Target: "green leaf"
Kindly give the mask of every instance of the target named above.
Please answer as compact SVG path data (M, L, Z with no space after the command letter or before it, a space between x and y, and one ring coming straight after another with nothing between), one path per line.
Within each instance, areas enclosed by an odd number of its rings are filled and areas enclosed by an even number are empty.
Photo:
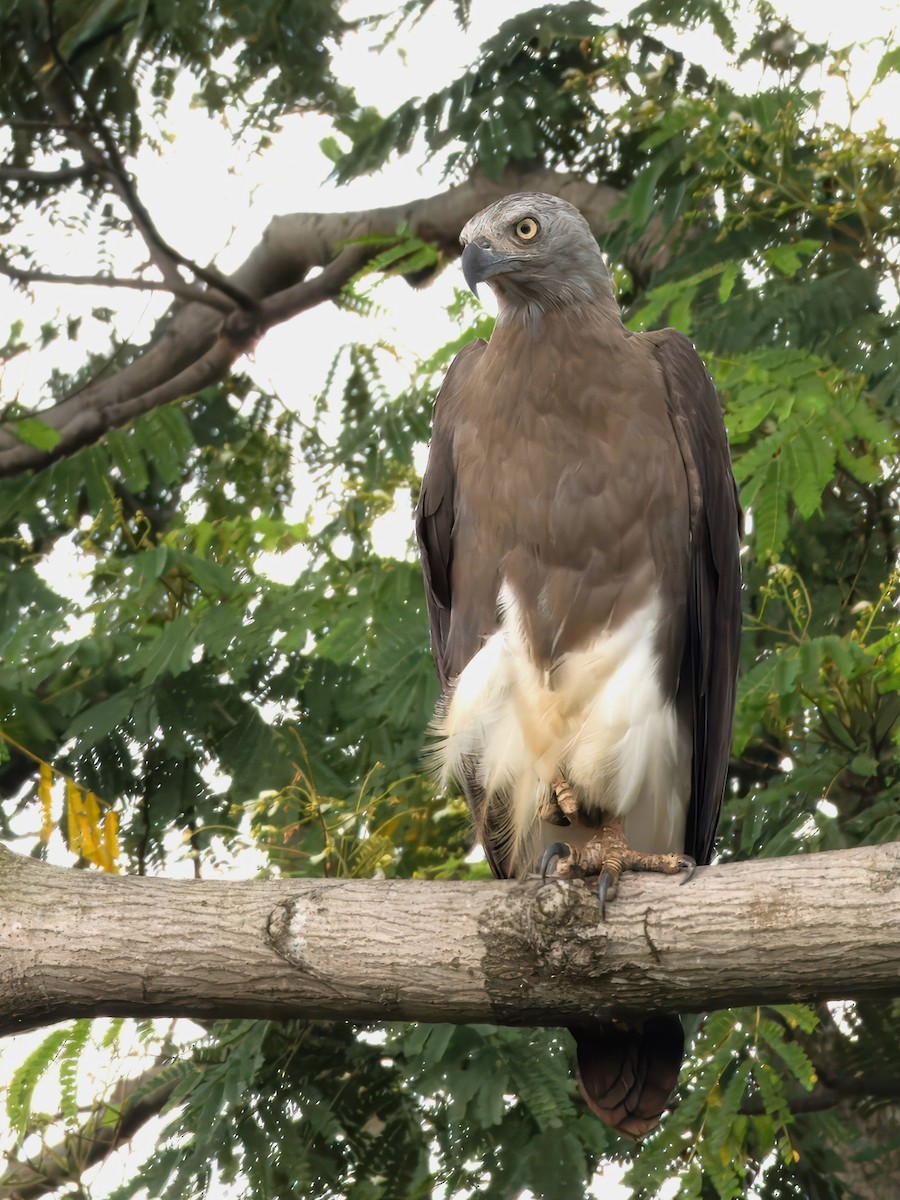
M190 669L193 650L196 643L193 623L185 613L166 623L162 631L148 641L133 657L133 669L142 670L140 681L141 687L148 687L162 675L177 676Z
M550 1200L554 1197L583 1195L586 1181L590 1176L583 1147L573 1133L568 1131L561 1134L557 1129L535 1137L529 1141L527 1148L530 1187L539 1196Z
M757 1023L757 1031L761 1041L771 1049L788 1069L792 1077L808 1091L812 1089L817 1077L815 1069L807 1053L783 1026L777 1022L765 1017Z
M11 430L20 441L40 450L51 451L62 441L60 433L40 419L35 417L18 419L10 424Z
M80 1117L77 1093L78 1078L77 1073L82 1054L91 1037L92 1021L85 1019L74 1022L69 1031L69 1035L61 1051L59 1061L60 1089L60 1112L69 1128L77 1128Z
M334 164L339 163L345 152L336 138L332 136L328 136L319 140L319 147L325 157Z
M875 76L875 82L880 82L884 80L889 73L900 72L900 47L893 47L886 52L881 58L876 69Z
M856 774L864 778L870 778L877 774L879 767L879 763L877 759L868 754L861 753L854 756L850 761L848 765L850 770Z
M804 239L794 243L771 247L764 250L763 255L766 260L785 276L789 277L794 275L801 269L803 257L808 257L815 253L821 246L821 242L811 239Z
M188 570L202 592L209 597L228 599L234 596L240 586L229 572L213 560L189 554L183 554L180 561Z
M778 561L785 542L789 524L787 508L788 496L784 477L783 462L780 456L774 455L759 480L757 488L750 498L748 506L751 512L753 521L753 538L758 558L766 564Z
M70 1035L70 1028L67 1026L54 1031L39 1044L13 1074L8 1086L6 1098L6 1111L11 1127L18 1137L22 1136L31 1115L31 1104L35 1088L53 1064Z
M735 283L739 274L739 267L737 263L733 261L729 261L725 265L723 269L720 281L718 293L719 302L724 304L728 299L732 292Z
M643 169L629 189L627 200L631 229L638 232L644 229L654 214L656 203L656 189L660 179L668 165L666 157L661 155Z
M86 748L99 742L112 730L119 726L130 716L136 697L130 690L123 690L81 711L71 722L65 732L65 739L77 738L82 748Z
M112 430L107 436L106 443L108 452L115 466L119 471L126 486L136 496L148 489L149 477L146 461L136 438L131 431Z

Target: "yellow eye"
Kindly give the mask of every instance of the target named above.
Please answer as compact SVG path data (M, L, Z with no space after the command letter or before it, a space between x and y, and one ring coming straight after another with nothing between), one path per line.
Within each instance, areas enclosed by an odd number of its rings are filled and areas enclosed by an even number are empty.
M522 240L528 241L536 237L539 231L539 224L534 218L526 217L518 222L515 227L516 235Z

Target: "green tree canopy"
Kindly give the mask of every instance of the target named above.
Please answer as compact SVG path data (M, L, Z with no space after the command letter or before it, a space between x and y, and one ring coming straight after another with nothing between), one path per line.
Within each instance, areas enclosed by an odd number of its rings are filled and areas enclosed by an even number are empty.
M188 861L199 876L248 861L266 874L477 877L463 802L437 794L421 760L435 695L418 566L409 546L379 553L376 519L410 505L436 387L454 351L491 321L460 291L449 309L445 341L397 388L388 341L353 341L352 313L376 311L386 274L421 288L455 256L458 227L494 195L523 186L563 191L587 212L609 258L630 327L676 326L694 339L721 391L746 515L744 662L731 778L717 846L722 859L791 854L899 839L896 418L900 380L900 145L882 124L828 119L821 92L828 79L849 79L855 49L813 42L759 0L751 17L732 0L655 0L611 14L580 0L511 16L450 85L382 112L363 104L338 69L341 47L368 28L378 71L431 8L468 21L469 3L410 0L386 14L329 0L266 0L256 3L0 0L0 270L23 305L76 275L53 247L64 230L95 248L94 267L74 282L109 285L102 305L61 291L70 307L32 329L29 317L12 321L2 356L29 355L28 387L4 395L0 436L0 836L39 857L55 852L86 868L163 874ZM196 1045L160 1026L138 1031L148 1073L136 1090L144 1116L168 1103L158 1148L114 1195L209 1196L226 1180L244 1197L582 1196L601 1161L621 1161L634 1197L655 1197L668 1180L681 1196L783 1198L888 1195L900 1184L900 1000L716 1012L691 1022L692 1049L674 1110L641 1148L614 1141L573 1095L567 1034L486 1027L233 1023L208 1028ZM265 152L298 113L328 118L327 150L339 181L382 170L387 203L391 165L405 155L442 164L444 192L373 212L279 217L241 268L227 275L164 238L142 197L138 153L166 149L164 133L185 82L208 115ZM54 1030L16 1074L7 1101L14 1163L84 1122L76 1086L94 1040L125 1056L126 1029L77 1023ZM305 379L300 353L293 396L275 396L240 355L275 326L325 301L347 314L347 341L325 381ZM122 338L115 308L137 288L169 304L145 342ZM897 81L900 49L888 40L869 48L873 88ZM61 1110L48 1125L32 1109L34 1085L49 1071L59 1075ZM266 564L290 549L297 574L286 584ZM78 1170L66 1166L46 1185L72 1195ZM74 599L57 575L75 560L82 583ZM98 1109L97 1127L115 1127L115 1110ZM184 198L201 209L217 205L212 194Z

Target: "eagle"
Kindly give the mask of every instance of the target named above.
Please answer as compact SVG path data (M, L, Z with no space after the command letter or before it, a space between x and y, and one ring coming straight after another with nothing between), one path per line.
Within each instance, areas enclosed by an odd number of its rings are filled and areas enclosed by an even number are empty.
M435 403L432 437L416 513L433 655L443 694L435 719L436 752L444 779L454 779L467 798L479 841L495 875L596 879L602 920L623 871L688 872L710 861L729 759L740 631L740 510L719 398L693 343L674 329L637 333L625 329L603 256L584 216L566 200L545 193L514 193L473 216L461 231L463 275L473 291L484 282L497 294L498 312L491 338L469 342L452 361ZM657 1124L677 1082L685 1041L677 1014L655 1014L574 1030L580 1089L589 1108L620 1133L640 1138Z

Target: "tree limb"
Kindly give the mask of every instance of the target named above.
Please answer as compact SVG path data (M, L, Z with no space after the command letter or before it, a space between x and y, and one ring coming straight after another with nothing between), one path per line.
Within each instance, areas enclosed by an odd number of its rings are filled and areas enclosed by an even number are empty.
M43 1147L39 1156L11 1161L0 1177L0 1200L33 1200L78 1180L86 1170L104 1160L121 1145L126 1142L149 1120L159 1115L177 1086L181 1075L170 1066L155 1066L137 1078L121 1080L110 1095L98 1106L84 1125L53 1146Z
M145 279L140 277L123 277L100 274L90 275L72 275L18 267L0 257L0 273L17 282L62 284L74 286L90 286L149 291L165 292L186 299L196 299L197 290L186 285L180 285ZM223 310L231 313L233 306L229 305Z
M380 251L378 246L347 245L356 238L375 235L390 238L403 228L436 246L446 259L459 255L458 232L472 214L512 190L551 191L566 198L582 210L599 237L616 225L612 214L621 197L617 189L544 169L506 174L500 181L478 176L434 196L404 204L358 212L287 215L274 218L245 263L230 277L231 285L258 305L254 312L212 312L207 292L202 303L186 303L138 358L112 376L95 380L60 402L39 411L41 420L60 435L52 451L39 449L16 438L14 420L0 424L0 477L37 469L90 443L142 413L225 378L238 357L271 327L316 304L335 298L364 263ZM664 261L665 253L653 239L644 239L631 249L630 266ZM315 268L322 268L321 274L307 278Z
M152 261L173 294L183 293L189 286L178 271L178 266L187 266L198 279L227 296L233 306L248 307L251 302L239 290L174 249L163 238L139 196L134 182L124 163L114 136L92 104L76 73L60 51L57 42L54 4L48 0L46 11L48 27L46 42L58 70L48 72L42 68L39 51L42 47L33 30L27 38L27 50L36 83L47 107L67 130L69 143L80 153L87 168L107 181L129 212L134 227L145 243ZM195 287L193 297L199 302L212 302L207 293ZM87 118L87 124L78 121L73 97L77 100Z
M627 877L604 923L590 888L556 881L435 882L411 880L178 881L116 877L52 867L3 851L0 861L0 1035L81 1016L178 1016L202 1020L236 1017L409 1020L566 1026L650 1011L704 1011L727 1006L900 995L900 843L704 868L687 885L662 877Z
M788 1108L795 1114L818 1112L830 1109L849 1100L865 1098L887 1100L900 1100L900 1080L879 1078L867 1075L837 1077L826 1081L820 1078L808 1092L798 1088L787 1095ZM740 1107L741 1113L748 1115L765 1115L768 1110L760 1096L745 1098Z

